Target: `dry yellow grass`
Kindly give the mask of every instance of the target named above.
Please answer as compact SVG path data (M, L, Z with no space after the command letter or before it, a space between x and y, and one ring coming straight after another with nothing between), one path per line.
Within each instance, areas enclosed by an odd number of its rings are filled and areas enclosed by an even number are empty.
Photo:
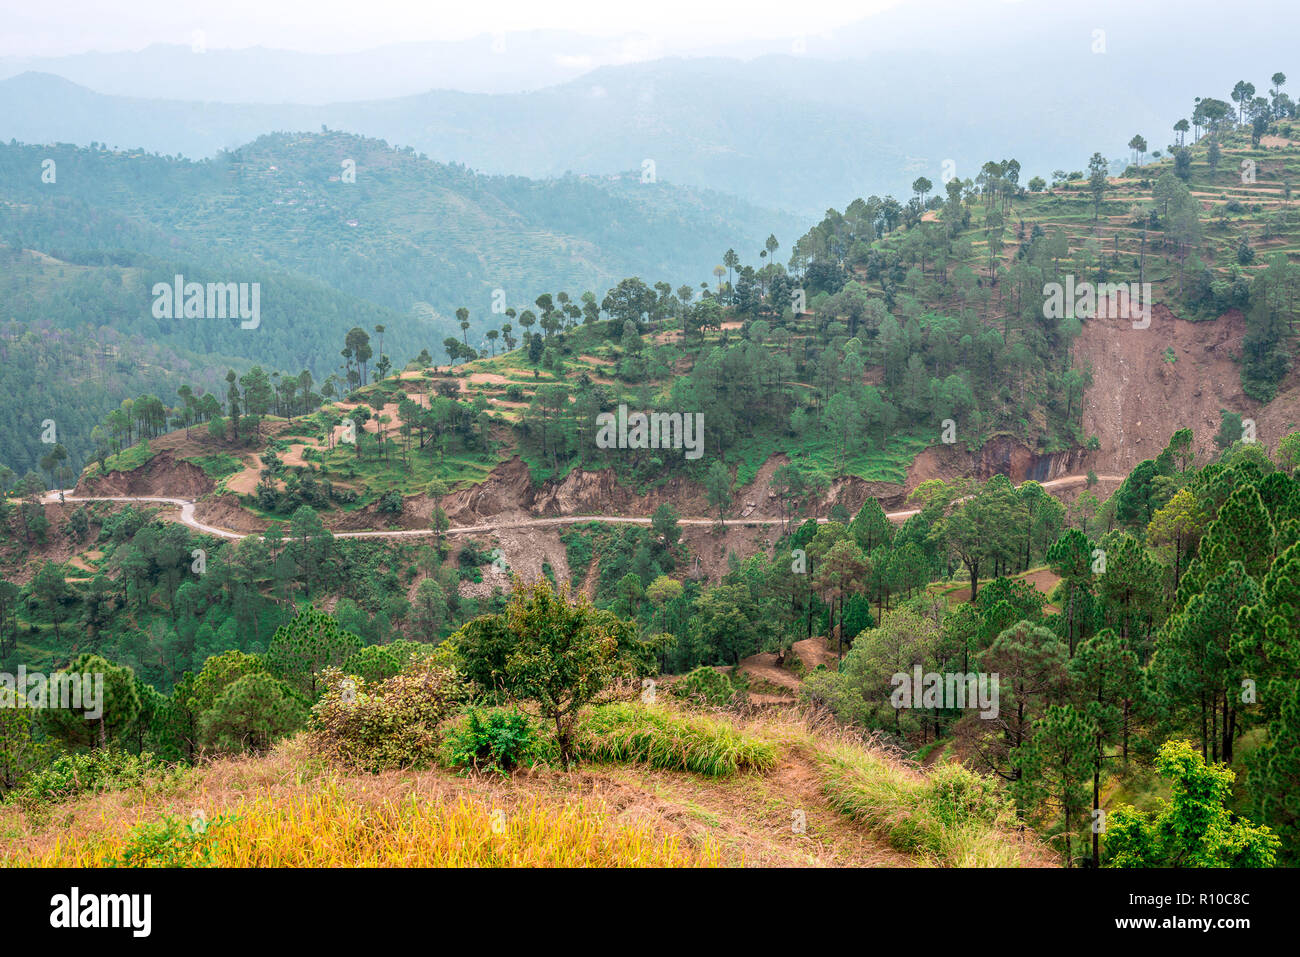
M195 835L184 822L168 848L186 862L223 867L673 867L718 866L720 857L710 846L688 847L675 837L660 837L646 827L609 824L601 807L579 803L555 808L534 799L508 812L481 800L463 797L456 802L422 801L415 795L376 804L355 803L336 785L281 802L262 798L239 804ZM139 861L141 855L132 852L136 830L118 829L85 841L57 841L50 850L11 863L43 867L110 867L126 858ZM148 828L154 821L141 818L137 826Z
M949 845L944 855L905 839L911 815L929 810L917 792L928 775L869 740L806 713L787 709L746 714L716 713L741 734L776 750L776 766L764 771L717 777L638 764L592 763L569 770L546 766L500 775L462 776L440 768L353 774L311 756L301 737L280 743L270 754L215 760L179 777L127 790L90 794L31 815L15 804L0 805L0 863L10 866L102 866L126 858L136 863L210 864L220 866L796 866L903 867L929 863L963 866L990 862L985 855ZM998 863L1040 866L1054 861L1011 837L1019 852ZM185 830L197 809L211 822L202 840L190 840ZM876 764L877 786L864 787L855 766ZM980 848L1008 837L995 828L976 830ZM899 813L863 816L864 806L883 803ZM850 780L835 770L833 756L855 767ZM855 793L851 808L843 799L846 790Z

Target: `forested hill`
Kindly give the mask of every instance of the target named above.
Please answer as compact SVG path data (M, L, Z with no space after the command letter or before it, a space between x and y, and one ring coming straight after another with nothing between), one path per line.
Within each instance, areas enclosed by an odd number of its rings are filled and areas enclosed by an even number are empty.
M239 149L199 163L149 154L67 146L0 145L0 202L7 205L3 240L10 246L76 253L125 249L171 259L183 250L193 258L296 273L399 313L449 317L456 307L468 303L475 322L488 312L494 290L501 289L510 305L525 305L555 283L595 290L636 274L690 281L712 269L719 247L757 248L772 231L789 235L802 226L795 218L762 210L727 197L659 182L653 167L639 168L625 178L568 176L544 181L478 175L462 166L434 163L408 149L395 149L380 141L337 132L266 135ZM442 336L411 337L412 326L399 319L391 327L393 345L433 346ZM47 161L54 161L54 183L42 180Z
M0 383L0 415L12 425L0 435L0 460L22 473L34 468L48 448L39 441L39 423L51 418L58 423L58 441L70 452L70 466L79 470L91 448L91 428L124 400L149 392L172 402L180 384L189 383L201 392L216 390L231 367L243 373L257 361L283 371L321 370L321 378L333 370L340 342L354 324L399 326L403 315L339 292L318 281L280 271L268 272L245 260L155 256L122 249L76 249L84 236L157 236L157 231L133 227L121 217L103 216L77 201L64 201L46 210L20 209L4 223L18 226L28 238L39 234L61 258L0 244ZM178 273L193 281L256 281L262 284L258 327L244 330L239 320L155 318L151 289L155 282L172 282ZM412 319L406 326L403 346L433 340L432 321Z
M765 207L779 206L810 219L861 194L905 191L918 174L933 177L948 159L965 178L989 155L1015 156L1029 168L1044 169L1075 151L1082 136L1109 156L1137 129L1153 130L1181 107L1184 91L1223 90L1261 64L1284 63L1293 53L1300 9L1279 1L1249 18L1228 18L1213 0L1182 0L1173 18L1155 4L1092 0L1086 5L1043 2L1008 5L1002 0L948 0L940 5L896 4L854 25L815 35L808 23L790 24L788 36L741 54L730 29L708 36L677 35L678 50L712 47L725 56L672 56L646 62L615 62L559 83L573 52L561 42L543 64L521 34L490 54L485 37L467 42L475 51L420 56L412 46L391 51L382 70L358 68L355 57L331 58L312 67L327 76L309 84L294 83L305 57L276 51L152 50L121 57L24 59L0 65L0 130L27 142L99 142L203 158L270 130L347 129L490 172L540 178L574 172L609 175L655 157L661 179L723 191ZM507 73L527 78L491 96L474 78ZM419 55L422 63L399 88L385 82ZM1190 26L1180 43L1159 42L1180 25ZM584 37L585 55L604 44Z
M35 468L43 451L35 424L55 416L74 471L87 461L91 427L126 398L156 392L169 403L182 380L202 391L218 386L229 367L243 373L254 363L295 375L308 369L319 382L340 367L339 350L349 328L383 329L385 351L399 368L422 351L437 351L447 335L465 336L451 312L464 304L478 343L492 304L526 307L557 278L576 288L602 291L627 275L668 276L691 282L708 275L720 247L758 248L772 227L795 233L795 221L720 195L658 183L650 170L618 178L567 177L544 182L479 175L461 166L439 164L377 141L335 132L271 135L205 162L99 147L0 145L0 322L16 324L6 332L8 356L31 360L7 365L0 415L15 425L0 442L0 460L22 473ZM188 282L260 284L260 317L254 329L233 320L156 317L154 284L172 283L178 274ZM60 376L31 376L47 367L63 370Z

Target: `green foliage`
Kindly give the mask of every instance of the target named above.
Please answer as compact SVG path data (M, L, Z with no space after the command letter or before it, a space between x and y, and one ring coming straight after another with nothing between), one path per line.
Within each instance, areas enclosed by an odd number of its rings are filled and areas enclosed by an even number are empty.
M22 784L27 778L30 772L42 766L47 748L35 740L32 734L33 713L30 709L16 707L16 693L10 688L0 688L0 798Z
M1013 820L1011 808L992 780L956 764L940 764L926 774L907 773L881 757L842 746L822 757L823 788L832 806L885 838L895 848L947 866L1004 866L1017 863L1005 837L997 832Z
M1103 865L1113 867L1273 867L1280 840L1266 827L1236 817L1226 808L1235 774L1223 765L1207 765L1189 742L1173 740L1161 747L1156 763L1157 771L1171 783L1172 799L1153 812L1143 812L1126 805L1116 809L1109 815L1103 845Z
M211 707L201 714L198 721L199 739L201 746L216 753L262 752L268 750L275 741L300 729L304 722L306 709L281 681L269 674L262 672L247 675L229 684L214 700Z
M302 607L291 621L277 630L268 646L266 660L273 673L314 700L318 692L320 674L326 668L340 666L348 657L361 649L363 643L359 637L343 630L332 617L309 605Z
M739 731L731 723L698 715L688 715L660 707L620 703L594 708L581 722L574 740L574 752L580 758L597 761L643 763L662 770L683 770L715 777L750 771L762 773L776 767L777 749L770 743Z
M544 578L528 586L516 578L505 614L481 617L469 623L451 638L467 677L487 691L500 690L515 698L535 701L544 720L554 725L561 761L570 760L572 731L580 709L603 694L616 678L649 669L657 649L638 640L635 625L591 605L584 595L571 602L566 591L556 592Z
M112 866L119 867L213 867L212 856L223 829L236 819L222 814L210 820L195 817L187 821L171 815L166 815L160 821L143 823L133 828Z
M566 549L566 557L571 573L571 583L575 588L580 584L590 567L593 556L593 539L582 530L578 525L561 534L561 539Z
M736 689L730 679L722 672L712 667L702 666L693 670L673 683L670 688L672 694L689 702L709 707L725 707L733 702L736 696Z
M57 804L81 795L142 787L151 778L163 778L173 773L171 768L159 762L148 752L138 755L112 748L98 748L89 752L60 755L47 766L31 774L19 794L22 802Z
M244 464L242 460L236 456L226 453L216 453L193 457L187 460L199 466L207 477L216 481L227 476L243 470Z
M1055 836L1064 838L1064 857L1068 864L1073 859L1074 849L1073 841L1080 827L1084 810L1088 804L1088 785L1097 760L1098 727L1071 706L1050 705L1046 710L1029 740L1014 752L1012 761L1020 776L1015 782L1017 801L1025 808L1041 807L1046 814L1060 814L1060 826Z
M443 743L442 761L450 767L485 772L493 772L507 776L517 767L533 764L543 758L545 749L534 720L518 709L472 707L450 724Z
M428 766L435 761L440 741L438 726L463 699L463 688L455 672L431 662L417 662L399 674L372 685L328 667L321 677L326 690L310 712L308 743L313 752L345 766L375 773L386 770Z
M70 749L86 749L111 745L131 726L140 710L141 704L131 669L112 664L98 655L87 653L79 656L50 679L52 692L55 682L79 675L82 695L81 705L65 708L52 701L40 713L40 725L48 735ZM102 701L89 700L99 696L102 677ZM86 676L92 678L87 688Z
M392 645L367 645L345 659L339 669L345 674L360 677L368 683L373 684L400 673L408 661L402 656L403 647Z

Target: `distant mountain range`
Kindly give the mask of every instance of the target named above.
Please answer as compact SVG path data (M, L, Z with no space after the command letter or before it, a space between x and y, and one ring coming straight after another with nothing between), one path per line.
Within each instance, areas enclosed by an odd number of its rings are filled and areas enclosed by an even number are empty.
M477 174L462 166L441 164L354 134L332 133L266 135L236 150L201 162L100 149L0 145L0 240L13 249L32 249L75 264L141 267L141 288L170 278L171 264L188 262L198 281L271 281L273 276L293 277L384 311L396 362L411 358L399 350L440 349L443 336L462 333L451 317L458 307L468 307L475 330L503 321L489 310L499 288L507 305L523 310L541 293L593 291L599 297L627 275L677 285L712 281L711 270L731 246L753 259L772 230L793 241L803 227L793 216L757 209L725 195L645 181L639 172L620 177L567 176L544 181ZM303 317L292 315L262 336L288 336L294 363L318 363L334 354L300 355L305 338L294 330ZM257 358L267 355L267 342L236 335L200 349ZM126 331L149 326L148 301L141 299L113 326ZM357 306L342 302L334 308L344 323ZM43 305L38 296L31 303L35 319ZM48 165L54 182L42 180Z
M1157 150L1172 140L1172 122L1190 111L1184 90L1220 95L1243 77L1262 89L1272 72L1286 67L1300 26L1300 6L1262 3L1247 17L1224 17L1220 4L1197 0L1175 6L1104 1L1079 10L1036 0L1018 3L984 1L937 8L900 7L825 36L736 45L721 37L695 45L757 58L670 58L585 69L631 55L617 43L565 34L512 34L495 54L489 37L445 45L412 44L349 55L311 55L259 49L194 53L184 47L151 47L139 53L1 61L0 106L0 136L30 143L98 143L198 158L242 145L267 132L337 129L369 136L486 172L545 178L572 172L604 176L637 169L650 159L661 181L731 193L761 208L780 208L810 221L860 195L909 195L911 182L921 174L937 182L948 159L959 176L973 175L985 160L1016 157L1028 174L1080 168L1093 150L1124 157L1129 138L1140 131ZM1193 42L1166 43L1173 18L1210 24Z

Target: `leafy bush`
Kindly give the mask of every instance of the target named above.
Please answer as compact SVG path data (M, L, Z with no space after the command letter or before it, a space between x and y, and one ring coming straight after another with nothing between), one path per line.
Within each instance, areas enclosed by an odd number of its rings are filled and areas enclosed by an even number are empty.
M117 857L111 865L117 867L215 867L213 859L214 844L219 833L229 822L229 818L222 816L210 821L198 818L187 822L168 814L160 822L137 825L128 835Z
M728 723L697 715L688 715L663 708L621 703L596 708L579 724L574 746L575 754L584 759L615 762L643 762L656 769L685 770L711 776L724 776L743 771L765 772L775 766L777 758L776 748L770 743L742 733Z
M458 563L463 569L476 568L491 561L490 552L485 549L481 543L475 540L469 540L464 543L458 556Z
M732 702L736 694L736 690L731 681L726 675L709 666L702 666L695 669L672 684L669 690L675 696L690 702L707 706L723 707Z
M1268 826L1258 825L1229 811L1236 774L1224 764L1207 764L1190 741L1172 740L1161 746L1156 762L1156 772L1170 783L1172 801L1159 800L1155 810L1143 812L1129 805L1119 805L1110 816L1103 845L1103 867L1233 867L1266 868L1275 866L1280 840Z
M323 675L327 690L310 714L308 745L314 753L346 765L371 772L428 765L435 758L439 742L437 727L463 697L462 685L454 672L427 661L412 664L408 670L369 687L363 679L352 678L331 667Z
M529 716L517 710L501 708L471 708L452 726L443 744L443 761L452 767L495 772L506 775L521 765L531 765L541 758L543 749L536 726Z
M157 761L152 754L146 752L138 756L123 751L105 748L83 753L61 755L46 767L32 773L18 794L21 801L56 803L87 793L96 793L143 786L148 777L165 775L171 770L168 766Z

